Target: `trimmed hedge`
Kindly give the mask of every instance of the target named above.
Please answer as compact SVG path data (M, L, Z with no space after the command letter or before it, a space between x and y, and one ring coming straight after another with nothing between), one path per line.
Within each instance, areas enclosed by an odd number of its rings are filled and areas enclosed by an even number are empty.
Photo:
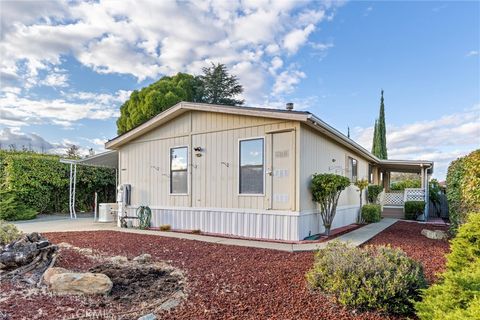
M424 213L425 205L425 201L407 201L404 203L405 217L406 219L411 220L416 220L420 215Z
M408 257L404 252L399 249L382 246L369 246L362 248L354 247L335 241L328 244L326 248L318 251L315 256L314 267L307 273L306 279L310 288L334 295L339 303L348 307L363 310L376 310L396 314L410 314L413 310L413 301L418 300L421 289L425 288L426 284L421 264Z
M446 180L447 188L446 196L447 196L449 207L449 215L453 233L458 227L458 226L464 223L468 212L480 212L480 149L470 153L469 155L459 158L451 163L448 169Z
M381 220L381 206L376 204L367 204L362 207L362 216L363 220L367 223L372 223L377 222Z
M31 152L13 152L0 150L0 187L4 190L15 193L17 201L39 213L49 213L68 212L69 174L69 165L59 162L60 156L55 155L39 154ZM94 200L94 192L98 192L98 202L112 202L115 198L115 170L111 169L77 166L76 207L78 211L92 211Z
M480 319L480 213L467 214L467 222L459 227L457 236L452 240L451 247L451 253L447 255L447 269L441 276L440 281L430 287L422 292L423 298L421 302L416 303L415 308L420 319L429 320Z
M399 181L392 184L390 188L391 190L402 191L406 189L407 188L420 188L421 186L421 180L419 179L404 179L406 180Z
M367 188L367 198L368 202L372 204L376 204L378 202L378 198L379 194L383 191L383 186L377 185L369 185Z

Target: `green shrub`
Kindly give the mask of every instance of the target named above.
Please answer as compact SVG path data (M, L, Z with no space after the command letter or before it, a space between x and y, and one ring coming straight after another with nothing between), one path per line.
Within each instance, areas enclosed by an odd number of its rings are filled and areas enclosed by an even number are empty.
M372 223L377 222L381 220L381 206L376 204L367 204L362 207L362 216L363 220L367 223Z
M446 193L449 207L449 216L451 224L451 231L455 232L459 225L465 223L467 212L480 212L480 149L470 153L469 155L459 158L451 163L449 166L446 179L447 189Z
M416 220L420 215L424 213L425 205L425 201L407 201L404 203L405 217L406 219L411 220Z
M383 187L379 185L369 185L367 188L367 199L369 203L371 203L375 204L378 202L378 198L379 194L383 191Z
M403 191L404 190L407 188L420 188L421 186L421 180L419 179L407 179L393 183L390 187L391 190L399 191Z
M17 229L15 225L12 224L2 220L0 220L0 246L3 246L17 239L21 236L22 233Z
M447 255L447 269L441 276L439 282L430 287L422 292L422 301L415 304L415 308L420 319L429 320L441 320L445 319L449 320L464 319L480 319L480 213L468 214L467 222L459 227L457 236L451 241L451 253Z
M411 259L402 250L383 246L369 246L362 248L353 247L337 242L331 242L327 247L316 254L313 268L307 273L306 278L310 288L319 290L325 293L334 295L339 303L348 307L363 310L377 310L397 314L410 314L413 310L413 301L418 300L420 289L425 288L426 284L421 264Z
M32 209L27 206L19 199L20 191L8 191L2 190L0 193L0 219L5 220L11 221L20 220L27 220L34 219L37 214L36 210Z

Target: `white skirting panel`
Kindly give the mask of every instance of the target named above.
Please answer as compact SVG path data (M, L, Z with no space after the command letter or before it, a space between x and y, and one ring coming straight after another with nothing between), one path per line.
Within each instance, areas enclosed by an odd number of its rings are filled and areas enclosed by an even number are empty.
M303 239L308 236L324 232L323 222L319 214L315 212L307 212L300 214L299 221L299 238ZM354 206L345 206L337 207L336 215L335 215L331 229L342 227L356 222L359 209L358 205Z
M230 235L252 238L287 240L295 241L299 240L298 223L300 217L298 212L247 211L227 209L183 208L151 208L152 212L152 227L158 227L162 225L170 225L172 229L183 230L200 230L203 232ZM135 215L135 208L127 208L128 215Z

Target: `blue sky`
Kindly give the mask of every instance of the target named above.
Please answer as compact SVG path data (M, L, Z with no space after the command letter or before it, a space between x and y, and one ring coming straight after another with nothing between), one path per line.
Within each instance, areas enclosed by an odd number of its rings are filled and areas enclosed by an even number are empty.
M197 73L212 61L225 63L244 85L247 105L279 108L289 101L295 102L296 108L311 111L344 133L350 126L352 138L370 149L373 123L378 113L380 90L384 88L387 120L387 144L391 158L410 159L427 159L436 161L435 176L443 180L449 161L480 146L480 2L407 1L403 2L334 1L314 2L224 1L192 2L143 1L141 7L125 1L75 2L33 1L1 1L0 69L0 144L4 149L13 144L62 153L71 142L80 145L84 153L89 147L101 152L105 140L115 136L117 111L131 91L149 84L162 76L182 72Z

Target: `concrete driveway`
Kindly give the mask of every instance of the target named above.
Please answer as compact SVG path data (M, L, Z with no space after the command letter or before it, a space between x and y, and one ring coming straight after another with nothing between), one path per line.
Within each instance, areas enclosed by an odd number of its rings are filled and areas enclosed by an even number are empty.
M115 223L110 223L94 222L93 214L77 214L77 219L72 219L67 215L41 215L33 220L19 221L14 223L21 231L26 233L35 232L53 232L76 231L112 230L118 229Z

